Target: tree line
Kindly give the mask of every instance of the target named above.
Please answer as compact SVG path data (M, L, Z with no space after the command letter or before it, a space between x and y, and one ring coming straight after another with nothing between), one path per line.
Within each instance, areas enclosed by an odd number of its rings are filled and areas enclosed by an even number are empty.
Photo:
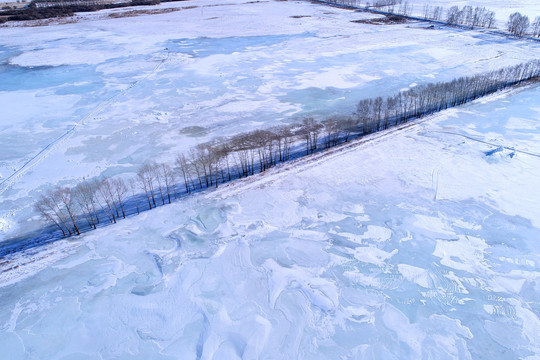
M446 9L441 6L434 6L426 3L423 8L421 16L423 19L444 22L451 25L456 25L469 27L473 28L478 27L492 29L496 26L495 12L483 7L475 7L468 5L462 7L454 6ZM506 30L511 34L515 36L525 36L540 37L540 16L538 16L531 22L528 16L515 12L510 15L506 25ZM372 3L366 2L364 6L365 9L375 9L392 14L410 17L413 12L413 8L407 1L399 0L377 0ZM357 0L330 0L326 2L353 7L360 7Z
M529 35L535 37L540 37L540 16L537 16L531 25L528 16L520 14L519 11L511 14L507 23L507 30L512 34L516 36L522 36Z
M263 172L277 164L347 142L354 137L360 137L396 126L426 115L459 105L527 80L540 79L540 59L530 62L472 76L461 77L448 82L431 83L414 87L391 96L365 99L358 102L355 113L347 116L334 116L318 120L312 117L307 117L295 123L242 133L226 138L220 138L196 146L186 153L177 154L175 160L167 163L146 162L139 167L135 176L128 179L121 177L103 177L84 180L73 187L58 186L42 195L34 206L43 219L54 225L63 236L79 235L83 231L94 229L101 225L115 223L120 219L170 203L181 197L237 179Z
M495 26L495 13L489 10L484 7L473 7L468 5L461 8L457 6L453 6L448 9L446 15L446 22L450 24L457 25L470 26L471 28L475 27L492 28Z

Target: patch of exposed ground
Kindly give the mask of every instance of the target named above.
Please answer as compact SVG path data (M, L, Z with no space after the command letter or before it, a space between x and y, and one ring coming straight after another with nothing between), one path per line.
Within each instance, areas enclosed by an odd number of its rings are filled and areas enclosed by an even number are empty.
M350 21L352 22L361 24L378 25L384 25L401 24L405 23L410 22L410 20L406 18L401 16L391 15L385 15L384 17L372 19L356 20Z
M166 8L162 9L152 9L138 10L134 10L119 12L112 13L108 15L109 17L114 18L132 17L136 16L145 15L152 15L161 14L179 11L188 8ZM192 7L187 7L190 8L197 8L194 6L190 6Z

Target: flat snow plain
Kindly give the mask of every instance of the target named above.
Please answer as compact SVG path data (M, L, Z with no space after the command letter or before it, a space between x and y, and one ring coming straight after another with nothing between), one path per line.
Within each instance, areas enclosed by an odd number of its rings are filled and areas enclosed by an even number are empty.
M0 269L0 346L3 355L15 359L185 358L190 359L326 359L347 358L370 359L536 359L540 357L539 279L540 195L537 190L540 168L540 88L535 86L497 95L428 118L402 131L374 135L362 144L308 158L147 213L86 235L49 245L35 254L18 254ZM54 138L108 98L127 88L98 114L78 126L73 134L3 192L5 209L17 209L23 193L33 197L33 186L45 189L48 183L73 183L77 177L97 174L110 168L112 173L128 173L147 157L164 159L203 140L281 121L293 121L289 116L351 109L359 96L382 95L416 83L482 71L536 57L539 51L533 44L446 29L425 30L417 26L361 26L348 21L365 15L303 3L275 2L230 6L240 15L226 18L221 6L146 17L84 21L76 25L1 29L20 37L5 49L6 69L58 71L43 78L27 75L34 88L4 90L0 95L6 105L26 100L14 115L1 123L3 134L15 134L1 146L14 146L21 139L21 154L35 145L28 137ZM258 32L250 18L259 12L254 6L268 11L258 24L272 40L246 39L229 24L222 28L250 44L241 46L225 37L211 46L198 36L206 30L193 19L191 41L174 17L190 11L211 18L220 10L223 22L244 21L245 31ZM109 71L81 83L90 60ZM65 53L81 55L83 49L96 55L70 57L71 65L50 67ZM130 34L134 37L121 46L133 52L129 60L111 44ZM24 210L4 219L7 233L16 231L16 222ZM271 24L272 19L290 31L285 40ZM62 73L74 83L47 84ZM156 43L142 23L154 23ZM160 65L165 42L169 49L166 61ZM508 147L487 157L485 153L499 146ZM180 41L168 41L176 26ZM292 19L287 16L308 14L311 18ZM17 41L29 47L16 52ZM55 112L47 115L42 106L50 106ZM171 22L158 29L159 19ZM178 79L193 76L184 86ZM314 84L317 75L331 73ZM143 80L127 90L132 80ZM223 109L244 109L237 114ZM44 97L42 105L32 103Z
M120 17L126 9L105 11L60 20L62 24L22 27L12 23L1 28L0 49L0 104L3 110L0 116L0 237L9 238L40 226L31 208L37 197L55 184L74 185L81 179L100 175L131 174L146 160L172 160L177 153L216 137L298 120L304 115L318 116L330 113L351 113L358 99L392 93L415 84L447 80L521 62L539 56L540 48L537 44L445 28L426 30L422 24L383 26L351 23L371 15L302 2L244 2L236 0L224 3L209 1L182 2L145 8L140 6L134 11L178 11L148 16Z

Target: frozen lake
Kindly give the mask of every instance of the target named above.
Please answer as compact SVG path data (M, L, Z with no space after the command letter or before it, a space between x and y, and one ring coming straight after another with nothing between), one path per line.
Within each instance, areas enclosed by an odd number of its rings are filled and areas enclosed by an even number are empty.
M117 17L122 9L83 15L78 22L34 27L1 27L0 50L0 105L4 109L0 116L0 192L0 237L8 238L40 226L30 206L39 195L55 184L74 185L81 179L100 175L131 174L146 160L167 160L199 143L251 129L296 121L305 115L319 116L335 113L351 113L359 99L392 93L415 84L449 79L518 63L539 56L539 45L445 28L429 30L418 24L383 26L351 23L370 15L303 2L233 2L214 4L210 0L160 5L152 10L169 8L176 11L153 16Z
M63 358L92 359L96 358L275 359L434 359L537 359L540 355L539 281L540 195L536 190L540 176L540 88L536 86L507 96L499 95L439 114L411 128L327 156L305 159L295 166L273 168L263 176L256 176L87 234L81 237L52 244L36 255L12 259L28 264L0 275L0 347L13 359ZM485 155L499 145L516 149Z

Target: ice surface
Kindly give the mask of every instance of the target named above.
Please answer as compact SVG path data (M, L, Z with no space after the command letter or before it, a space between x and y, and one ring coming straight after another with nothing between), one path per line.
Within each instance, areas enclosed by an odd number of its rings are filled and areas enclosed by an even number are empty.
M439 81L513 64L538 57L539 48L536 44L447 28L428 31L420 24L382 26L352 23L351 20L368 18L372 15L303 2L256 2L236 0L218 4L207 1L171 3L137 9L171 9L176 11L159 15L113 18L125 10L117 9L79 15L74 23L54 22L48 26L24 27L11 23L0 28L0 105L3 110L0 116L0 192L1 238L9 238L40 226L38 221L26 221L35 217L31 205L39 195L56 184L75 185L80 179L102 175L130 175L146 160L169 160L198 143L248 130L297 121L306 115L319 116L338 113L352 114L359 99L392 93L415 84Z

